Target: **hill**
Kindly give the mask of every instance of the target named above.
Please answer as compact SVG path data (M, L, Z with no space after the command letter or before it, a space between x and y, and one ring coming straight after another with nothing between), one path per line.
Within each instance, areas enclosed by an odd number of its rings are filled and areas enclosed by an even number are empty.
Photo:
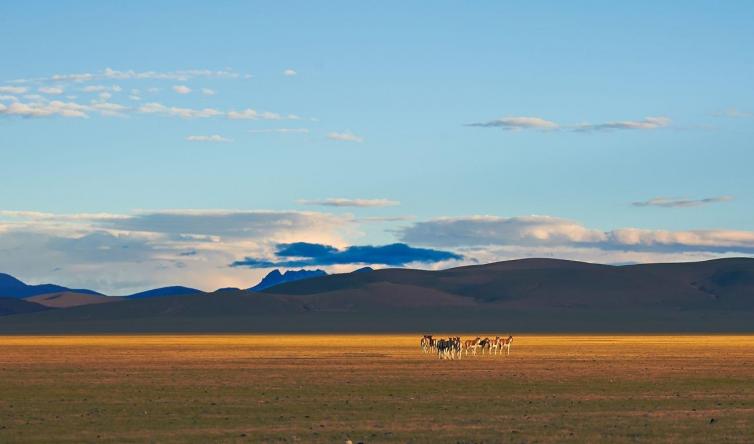
M47 310L49 308L36 303L14 298L4 298L0 297L0 316L12 315L15 314L30 313Z
M337 290L368 290L369 285L379 282L420 287L469 298L478 303L493 304L502 307L527 309L538 308L644 309L653 308L702 309L754 309L754 259L737 258L691 263L656 264L613 266L552 259L527 259L433 271L402 269L377 270L369 273L348 273L283 284L267 289L266 293L297 295L310 295Z
M213 293L126 300L117 304L97 304L43 312L6 316L0 319L0 332L217 331L551 331L677 332L688 331L754 331L754 259L728 259L691 263L614 266L548 259L526 259L437 271L394 269L330 275L276 285L260 293L231 289Z
M189 295L203 293L201 290L182 286L168 286L149 290L125 296L125 298L132 299L141 299L159 297L183 295Z
M26 301L32 302L53 308L66 308L84 305L93 304L110 303L125 300L121 297L105 296L71 292L59 292L57 293L44 294L30 297L23 299Z
M42 294L46 294L60 292L73 292L85 294L100 295L98 292L85 289L73 289L53 284L29 285L14 277L4 273L0 273L0 297L20 298L25 298Z

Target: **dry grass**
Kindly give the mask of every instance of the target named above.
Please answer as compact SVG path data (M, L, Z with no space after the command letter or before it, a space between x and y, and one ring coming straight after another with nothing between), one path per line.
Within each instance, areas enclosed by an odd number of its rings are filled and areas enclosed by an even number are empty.
M0 336L0 442L344 442L346 438L366 442L746 442L754 441L754 336L516 336L510 358L488 356L445 362L418 352L419 335L162 336Z

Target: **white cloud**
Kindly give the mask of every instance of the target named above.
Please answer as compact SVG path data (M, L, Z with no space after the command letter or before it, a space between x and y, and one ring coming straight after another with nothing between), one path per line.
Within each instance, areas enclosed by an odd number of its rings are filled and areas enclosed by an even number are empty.
M28 88L24 87L14 86L0 86L0 94L23 94L27 92Z
M215 95L216 93L213 89L207 88L202 88L201 91L203 95L210 96Z
M301 241L340 246L348 245L343 236L354 222L348 217L313 212L216 210L166 210L131 214L56 214L22 211L0 211L0 269L32 283L52 282L77 288L89 288L111 294L123 294L161 286L180 284L210 290L230 286L248 288L260 280L265 271L231 268L229 264L246 256L271 257L277 243Z
M338 141L351 142L360 143L364 141L362 137L354 134L350 132L330 132L327 136L328 139Z
M302 204L309 205L340 207L380 207L395 206L401 204L397 201L385 199L360 199L338 198L327 198L329 199L315 200L299 200L298 202Z
M232 139L226 138L222 136L216 134L214 135L191 135L186 137L186 141L197 142L206 142L221 143L225 143L232 142Z
M204 118L220 116L224 114L223 112L216 109L210 108L197 109L176 107L169 107L156 102L151 102L142 106L137 110L141 113L152 114L184 118L186 119L193 118Z
M68 81L77 83L90 81L94 79L95 75L88 73L79 73L75 74L55 74L49 78L33 79L26 79L32 81L46 81L50 80L57 81Z
M182 70L162 72L156 71L144 71L140 72L132 70L122 71L107 68L103 71L103 75L108 78L121 79L142 79L165 80L176 80L185 81L194 78L239 78L238 74L229 69L221 70L196 69L190 70Z
M666 117L647 117L641 120L634 120L616 121L598 124L584 124L576 125L573 129L577 131L599 131L622 130L648 130L668 127L671 123L671 119Z
M58 83L67 82L80 83L101 80L115 79L120 80L160 80L187 81L194 78L220 78L229 79L238 78L241 76L230 69L215 70L205 69L197 69L166 71L147 71L125 70L118 70L110 68L93 73L54 74L48 77L17 79L12 82L17 83L37 83L54 82Z
M60 87L41 87L37 89L39 90L38 91L44 94L51 95L60 95L64 93L64 89Z
M174 85L172 88L174 92L178 93L179 94L189 94L192 90L188 86L184 85Z
M227 114L227 118L235 120L299 120L298 116L291 114L285 116L277 113L269 112L259 112L250 108L239 111L229 111Z
M125 214L58 214L28 211L0 211L0 270L34 283L51 282L78 288L90 288L112 294L120 294L168 285L181 284L209 290L229 286L246 288L258 282L265 271L228 267L229 263L246 257L273 258L277 243L307 242L331 245L340 248L353 244L352 237L359 236L359 221L351 216L316 212L241 210L200 210L147 211ZM734 255L754 255L754 232L729 230L693 230L679 231L621 228L605 231L588 228L576 222L548 216L529 216L506 218L491 215L436 219L413 223L397 233L403 240L431 246L450 247L467 258L466 263L492 261L525 257L554 257L607 263L624 262L669 262L706 259ZM371 218L375 221L390 220L405 222L405 218ZM425 267L438 268L459 264L447 262Z
M7 101L16 102L20 100L16 97L11 95L0 95L0 101Z
M213 108L195 108L168 106L158 102L150 102L133 109L121 104L107 102L112 96L111 92L103 91L98 94L98 98L87 104L59 101L49 101L44 96L36 95L28 95L24 97L29 100L23 103L13 96L0 97L0 115L13 115L29 117L41 117L57 115L67 117L86 117L89 112L96 111L105 116L120 116L133 111L143 114L151 114L189 119L196 118L226 117L230 119L271 120L295 120L300 118L294 115L284 115L268 112L258 112L252 109L227 112ZM141 100L141 96L131 95L130 100ZM282 129L278 132L297 132L302 130L289 130ZM10 102L6 105L1 101Z
M718 196L699 199L682 199L662 197L656 197L645 201L633 202L632 205L639 207L643 207L652 206L668 208L682 208L695 207L713 203L727 202L733 200L732 196L722 195L724 196Z
M14 102L8 105L0 104L0 115L18 116L25 117L45 117L52 116L75 117L87 117L87 107L73 102L52 101L50 102L40 102L30 103Z
M116 117L120 117L125 116L125 113L130 109L127 107L119 104L106 102L97 102L88 106L92 109L98 111L101 115L105 116Z
M507 131L536 130L545 131L564 130L580 132L589 132L619 130L650 130L669 127L671 123L671 119L663 116L655 117L649 117L639 120L633 120L613 121L595 124L585 123L574 125L565 125L538 117L515 116L513 117L505 117L495 120L468 124L467 126L499 128Z
M494 216L468 216L452 218L440 218L416 223L399 231L402 241L414 244L441 247L473 247L496 246L541 247L552 246L591 248L607 251L625 251L671 253L689 253L693 252L754 254L754 232L731 230L692 230L680 231L621 228L604 231L588 228L576 222L549 216L500 217Z
M284 70L283 73L284 76L288 76L288 77L297 75L297 72L294 70L289 68Z
M539 129L537 130L551 130L558 129L559 125L554 122L537 117L532 117L520 116L518 117L505 117L491 121L471 124L468 126L487 127L493 127L500 128L504 130Z

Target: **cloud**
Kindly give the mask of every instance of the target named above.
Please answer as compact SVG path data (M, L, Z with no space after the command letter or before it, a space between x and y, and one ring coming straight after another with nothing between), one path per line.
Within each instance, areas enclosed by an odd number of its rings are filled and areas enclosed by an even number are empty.
M95 112L105 116L121 116L129 112L137 112L141 114L150 114L187 119L201 118L224 117L235 119L273 120L298 119L300 117L293 115L284 116L276 113L260 112L250 109L239 112L227 112L213 108L196 108L168 106L158 102L150 102L133 109L120 104L106 102L113 96L108 91L99 92L98 100L94 100L89 104L82 104L57 100L49 101L44 96L34 95L26 95L27 102L20 102L16 97L8 96L7 101L14 102L7 105L0 103L0 115L11 115L27 117L43 117L52 116L75 117L88 117L88 113ZM131 96L132 100L140 100L141 96Z
M227 69L223 70L193 69L191 70L182 70L162 72L156 71L144 71L140 72L132 70L124 71L120 71L109 68L106 68L103 73L104 77L118 79L143 79L166 80L176 80L185 81L194 78L238 78L239 74Z
M309 128L270 128L268 129L256 129L248 130L249 133L256 133L260 134L265 133L280 133L284 134L303 133L309 133Z
M106 102L97 102L88 106L88 108L98 111L101 115L115 117L120 116L124 116L129 109L128 107L118 104Z
M60 87L41 87L37 89L39 90L38 91L44 94L51 95L60 95L64 93L64 89Z
M188 86L184 85L174 85L172 88L174 92L178 93L179 94L189 94L192 90Z
M288 76L288 77L297 75L297 72L294 70L289 68L284 70L283 73L284 76Z
M478 263L525 257L555 257L608 263L625 262L669 262L709 259L726 256L754 256L754 231L719 230L655 230L632 228L595 229L570 220L549 216L500 217L496 216L469 216L418 221L392 232L399 243L387 245L353 245L352 236L361 236L361 224L369 221L351 216L316 212L245 210L194 210L139 211L125 214L96 213L58 214L33 211L0 210L0 270L34 283L52 282L78 288L90 288L112 294L122 294L177 283L207 290L230 286L246 288L259 281L264 273L260 268L278 266L298 267L315 265L334 270L342 270L355 263L438 269L452 265Z
M693 252L754 254L754 232L731 230L696 230L680 231L621 228L604 231L589 228L570 220L548 216L499 217L495 216L468 216L452 218L441 218L418 222L397 232L402 242L438 247L487 247L491 246L540 247L576 247L610 251L685 253Z
M27 92L29 88L17 86L0 86L0 94L23 94Z
M522 117L506 117L499 119L485 122L471 123L466 126L478 127L499 128L508 131L533 130L546 131L564 130L578 132L591 132L621 130L649 130L669 127L671 123L671 119L667 117L649 117L639 120L634 120L612 121L603 123L593 124L586 123L574 125L565 125L538 117Z
M662 197L656 197L645 201L633 202L632 206L643 207L652 206L668 208L685 208L701 206L712 203L716 203L732 201L734 198L731 196L722 195L724 196L718 196L699 199L677 199Z
M59 83L64 82L81 83L99 80L107 80L111 79L124 80L160 80L187 81L194 78L214 78L233 79L242 77L231 69L214 70L208 69L193 69L169 71L154 71L118 70L110 68L105 68L104 70L92 73L80 73L56 74L46 77L17 79L12 82L17 83L34 83L55 82Z
M506 117L490 121L470 124L467 126L482 127L493 127L505 130L515 131L525 129L550 130L554 130L559 128L558 124L554 122L537 117L523 117Z
M370 216L368 217L363 217L357 218L354 220L358 222L371 223L394 222L400 222L411 221L417 219L413 216Z
M142 106L137 110L141 113L150 114L156 114L166 116L177 117L186 119L197 118L206 118L220 116L224 114L223 112L213 108L196 109L179 107L169 107L157 102L150 102Z
M214 95L217 93L212 89L206 88L202 88L201 91L203 95L210 96Z
M330 132L327 136L328 139L332 140L348 142L353 142L360 143L365 140L361 137L349 132Z
M616 121L598 124L583 124L577 125L572 128L576 131L581 131L585 132L596 131L625 130L648 130L668 127L671 123L671 119L666 117L647 117L641 120L634 120Z
M48 78L30 79L24 79L27 81L67 81L79 83L93 80L97 77L90 73L76 73L74 74L56 74Z
M248 257L243 260L233 262L230 267L268 268L275 267L290 267L323 266L350 264L378 264L392 266L403 266L413 262L430 263L464 259L461 255L451 252L431 249L417 248L401 243L379 246L350 246L342 250L328 245L299 242L287 244L278 244L275 254L278 260L273 261Z
M216 134L214 135L191 135L186 137L186 141L197 142L204 142L225 143L232 142L232 139L226 138L222 136Z
M596 230L590 230L575 222L555 217L533 215L535 216L502 217L492 216L472 216L452 218L439 218L416 223L400 231L400 238L405 242L423 245L463 247L461 246L500 245L512 244L519 245L551 245L575 243L594 243L604 240L604 233Z
M26 117L47 117L52 116L75 117L87 118L87 106L71 102L55 101L49 102L38 102L30 103L14 102L8 105L0 104L0 115L4 115Z
M291 114L285 116L277 113L269 112L259 112L250 108L239 111L229 111L227 114L227 118L235 120L297 120L301 117Z
M89 93L114 92L118 92L123 91L121 87L117 85L108 86L102 85L89 85L80 89L84 92Z
M264 273L260 271L228 267L228 263L250 254L260 257L272 257L277 244L303 240L307 242L343 246L342 234L350 232L353 222L350 217L322 213L289 211L191 210L168 210L127 214L58 214L29 211L0 211L0 270L34 283L52 282L77 288L89 288L111 294L123 294L177 283L207 290L230 286L246 288L259 281Z
M261 238L282 235L286 237L304 232L315 232L322 229L323 234L349 223L349 217L331 215L323 213L288 211L252 211L230 210L166 210L158 212L152 212L134 215L126 218L117 218L107 221L100 221L101 226L118 230L163 233L205 235L238 238Z
M395 206L401 204L397 201L385 199L359 199L337 198L327 198L329 199L315 200L299 200L298 202L302 204L309 205L327 206L336 207L378 207Z

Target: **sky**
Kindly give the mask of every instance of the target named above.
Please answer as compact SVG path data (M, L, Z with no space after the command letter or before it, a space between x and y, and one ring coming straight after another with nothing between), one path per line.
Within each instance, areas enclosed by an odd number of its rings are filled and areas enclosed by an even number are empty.
M10 1L0 2L0 271L32 283L51 282L118 295L175 283L205 289L252 286L272 269L318 268L341 273L365 266L435 269L527 257L551 257L614 264L700 260L754 254L754 9L752 1L625 2L555 1L403 2L180 2Z

